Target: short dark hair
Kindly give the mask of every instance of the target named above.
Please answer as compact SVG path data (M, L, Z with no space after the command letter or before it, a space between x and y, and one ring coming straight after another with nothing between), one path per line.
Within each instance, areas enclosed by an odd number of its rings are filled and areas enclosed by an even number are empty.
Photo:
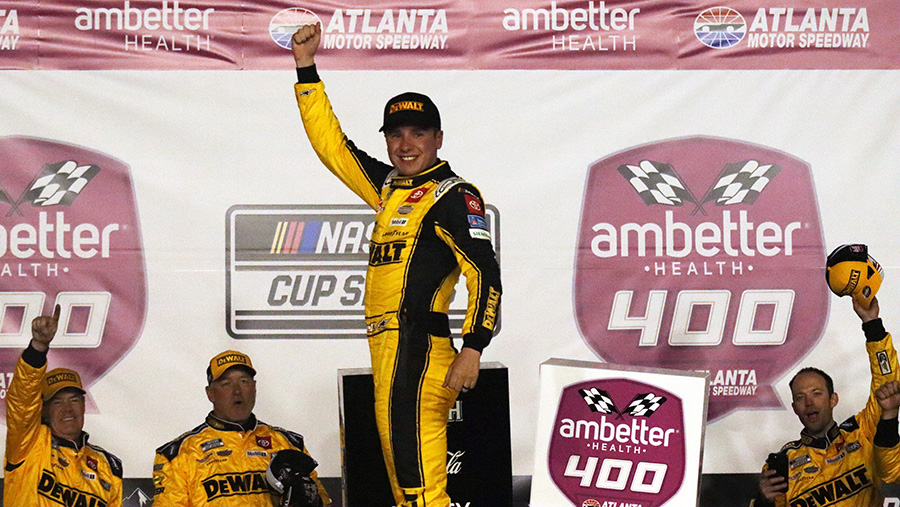
M825 380L826 386L829 396L834 394L834 388L833 379L826 373L820 369L813 367L805 367L798 371L792 378L789 383L789 387L793 390L793 386L796 379L801 375L807 373L811 373L816 374L820 376Z

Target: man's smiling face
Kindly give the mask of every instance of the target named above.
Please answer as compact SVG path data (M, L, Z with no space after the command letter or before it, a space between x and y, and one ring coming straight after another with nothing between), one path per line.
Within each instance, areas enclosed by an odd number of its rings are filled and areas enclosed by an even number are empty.
M434 165L437 160L437 151L442 147L443 132L439 129L416 126L399 126L385 132L385 137L388 155L392 164L402 176L413 176Z

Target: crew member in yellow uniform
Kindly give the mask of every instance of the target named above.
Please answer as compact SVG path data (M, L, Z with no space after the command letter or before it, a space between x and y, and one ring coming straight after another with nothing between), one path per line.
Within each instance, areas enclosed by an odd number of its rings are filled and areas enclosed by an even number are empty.
M80 377L75 371L63 368L46 371L49 346L57 331L60 309L58 305L52 317L42 316L32 321L32 339L18 361L6 398L7 413L6 418L7 430L3 505L10 507L45 507L65 505L92 507L118 507L122 505L122 463L116 456L88 442L88 434L84 432L85 394Z
M777 476L775 470L765 466L760 477L760 492L755 502L756 507L772 505L795 507L881 507L883 503L882 485L885 477L896 476L896 471L875 468L876 430L882 417L882 410L876 393L885 383L896 382L900 377L897 356L890 334L886 332L880 319L878 301L874 297L868 307L853 298L853 308L862 321L872 377L869 397L865 408L839 425L834 421L832 411L839 401L830 376L815 368L803 368L791 379L792 407L804 427L800 439L785 444L780 451L787 455L787 490L783 478Z
M230 350L220 353L211 359L207 372L207 396L213 406L204 423L157 449L153 469L153 478L155 486L154 507L272 507L277 499L270 491L266 477L267 468L274 454L285 449L293 449L308 454L302 435L259 421L253 413L256 399L256 372L248 355ZM309 476L318 495L317 499L300 505L327 506L332 502L314 470Z
M491 340L498 313L501 292L500 277L480 192L453 172L448 163L436 157L444 139L438 109L427 96L410 92L393 97L385 106L382 130L385 136L390 165L378 161L357 148L342 131L313 63L321 35L320 25L306 25L293 35L293 50L298 76L295 92L306 133L316 153L327 168L376 211L376 222L369 245L370 256L365 288L365 314L375 387L375 411L384 457L398 507L447 507L451 501L446 492L446 428L449 410L459 392L473 388L477 380L482 350ZM447 314L453 290L461 272L465 276L468 295L462 347L458 354L452 343Z

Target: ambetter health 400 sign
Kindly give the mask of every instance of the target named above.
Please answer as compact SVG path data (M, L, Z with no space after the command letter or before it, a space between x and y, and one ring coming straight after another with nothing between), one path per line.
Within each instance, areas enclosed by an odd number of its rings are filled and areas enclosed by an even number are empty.
M618 507L636 505L647 507L696 505L698 489L707 398L708 376L704 373L641 369L626 369L618 366L562 360L550 360L541 365L540 403L531 499L531 505L543 507Z
M576 263L574 297L578 326L585 341L601 358L612 363L683 370L710 370L712 379L709 416L712 421L740 407L780 407L771 385L813 348L822 334L828 310L828 292L823 275L825 255L817 203L809 164L780 150L738 141L707 137L688 137L643 145L607 156L591 165L586 186Z
M129 167L121 161L91 149L49 140L24 137L2 137L0 141L0 288L0 396L3 400L18 357L31 340L31 321L40 314L50 315L57 304L61 307L59 329L52 345L55 351L49 356L50 367L68 367L79 372L87 388L116 364L134 345L141 333L146 307L146 286L142 241Z

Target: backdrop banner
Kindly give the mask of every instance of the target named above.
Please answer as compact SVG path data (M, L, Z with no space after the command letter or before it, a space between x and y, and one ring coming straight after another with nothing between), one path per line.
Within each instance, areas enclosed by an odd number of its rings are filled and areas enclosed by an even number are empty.
M15 362L30 339L29 321L61 304L63 326L47 362L79 370L88 391L85 429L96 443L122 459L128 484L148 498L155 449L202 422L210 409L204 372L210 358L229 348L249 354L258 372L255 414L262 420L302 434L323 478L338 482L342 475L340 409L336 372L371 366L363 324L364 282L373 212L324 167L307 140L293 92L297 76L289 41L297 27L317 21L324 31L315 64L342 128L353 144L379 160L388 161L381 125L385 101L407 90L425 93L440 109L444 134L439 156L481 191L502 274L501 326L481 359L507 367L511 463L515 501L526 502L532 474L550 472L535 456L541 364L551 358L651 369L708 372L709 380L701 501L733 493L746 506L766 456L800 435L787 384L794 372L809 365L830 373L840 397L834 419L842 421L866 405L869 377L863 333L849 298L831 296L824 279L825 255L842 244L863 243L884 268L880 315L888 332L900 325L900 242L896 222L900 149L900 3L875 0L706 1L702 0L380 0L240 1L232 0L0 0L0 406L4 405ZM450 307L451 328L460 329L468 291L461 279ZM617 385L616 408L638 389Z

